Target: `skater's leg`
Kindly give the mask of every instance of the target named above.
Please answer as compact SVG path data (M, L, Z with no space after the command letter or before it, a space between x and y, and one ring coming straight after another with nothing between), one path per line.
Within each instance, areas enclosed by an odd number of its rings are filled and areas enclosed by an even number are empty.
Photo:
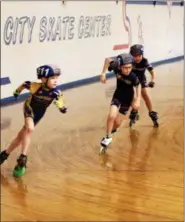
M24 155L27 155L29 144L30 146L30 141L31 135L34 130L34 122L33 118L29 117L25 118L25 130L22 140L22 152L20 152Z
M17 164L14 169L14 176L19 177L23 175L24 175L26 167L27 161L27 156L28 150L30 143L31 135L34 130L35 126L36 126L43 116L45 112L44 110L37 110L33 112L34 116L35 117L26 117L25 120L25 132L22 139L22 151L18 159L17 160Z
M111 134L115 133L115 131L116 133L121 124L119 124L117 120L119 115L118 115L115 121L114 122L113 128Z
M127 119L126 118L127 113L129 109L130 104L122 104L119 110L119 113L116 118L114 122L112 133L117 132L118 128L120 128L121 125L123 120Z
M11 152L15 149L22 143L22 139L24 134L25 128L23 127L19 132L15 138L14 140L13 138L13 140L8 147L8 148L0 153L0 165L8 158Z
M113 127L115 123L115 121L118 115L118 107L114 105L113 104L110 108L110 110L107 120L107 126L106 130L107 128L106 132L107 134L105 135L110 136L111 136L111 134Z
M1 152L0 157L0 164L2 164L8 157L10 153L14 150L20 145L22 144L22 150L21 154L26 156L29 144L30 144L30 137L32 130L33 132L34 126L33 118L29 117L28 117L26 118L25 119L25 125L19 132L16 137L10 144L7 149Z
M149 112L152 112L153 110L151 99L149 95L148 91L146 87L145 87L141 89L141 93L142 97L144 100L146 105Z
M22 142L23 137L25 133L25 127L23 127L19 132L14 140L12 141L8 147L5 152L8 154L9 154L21 144Z
M28 148L30 143L30 139L31 135L34 130L34 121L32 117L26 117L25 120L25 130L22 139L22 150L20 155L17 160L17 164L14 169L14 176L18 177L22 176L25 172L25 170L27 162L27 156Z
M25 126L21 129L16 137L11 143L6 150L6 153L9 154L21 144L22 144L22 152L23 154L26 153L29 145L30 139L30 135L34 128L34 126L33 119L31 117L27 117L25 120Z
M1 153L3 153L7 155L8 155L15 149L20 145L24 143L24 138L27 133L27 128L30 128L28 127L27 126L27 122L29 122L28 119L32 119L33 122L34 115L33 111L31 107L27 105L27 101L24 105L24 111L25 123L24 127L20 130L16 137L10 144L6 150Z
M124 119L125 120L126 119L126 115L119 113L117 116L117 117L114 123L114 128L113 129L115 130L119 128L120 128L121 125Z
M151 118L153 122L156 122L158 119L158 113L154 111L153 110L152 104L149 94L148 96L148 92L147 88L142 88L142 91L141 91L143 99L145 100L145 103L148 109L150 118Z
M101 145L106 146L108 146L112 141L111 133L113 128L114 122L118 114L118 107L115 105L111 105L109 113L107 119L106 134L106 136L102 139L101 144Z

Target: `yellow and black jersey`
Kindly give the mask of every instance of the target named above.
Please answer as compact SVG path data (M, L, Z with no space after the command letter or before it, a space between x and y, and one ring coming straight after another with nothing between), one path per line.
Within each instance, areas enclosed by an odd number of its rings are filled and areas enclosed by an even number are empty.
M25 117L29 117L36 118L35 120L37 123L37 119L40 119L44 114L48 106L49 106L53 101L56 106L56 107L60 109L63 107L64 107L64 97L60 90L56 89L57 88L50 89L46 87L45 86L43 83L40 83L27 81L22 84L16 89L16 93L19 94L25 89L29 90L30 91L30 95L26 101L25 100L24 109L24 113Z

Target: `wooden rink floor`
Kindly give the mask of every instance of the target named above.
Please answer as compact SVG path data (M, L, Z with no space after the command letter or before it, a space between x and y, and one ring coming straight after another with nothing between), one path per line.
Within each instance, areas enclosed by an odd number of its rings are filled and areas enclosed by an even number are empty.
M128 119L123 124L119 133L115 134L113 142L105 155L99 156L100 141L105 134L105 125L112 93L116 82L114 78L108 80L106 85L96 83L73 89L64 92L69 109L66 115L61 114L52 104L44 118L40 123L33 134L28 156L28 165L27 172L22 179L17 180L12 177L12 170L15 165L19 150L15 150L8 159L1 167L1 221L140 221L159 222L166 221L171 222L184 221L183 209L184 171L184 161L183 144L184 140L183 113L183 62L177 62L154 68L156 72L156 87L149 90L155 109L159 114L159 121L160 125L159 129L154 129L143 100L141 101L140 118L132 131L128 126ZM22 103L7 107L1 108L1 150L5 148L23 124Z

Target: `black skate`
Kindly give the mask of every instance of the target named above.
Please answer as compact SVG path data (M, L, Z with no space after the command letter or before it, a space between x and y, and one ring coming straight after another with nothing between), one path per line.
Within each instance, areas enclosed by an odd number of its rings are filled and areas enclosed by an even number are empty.
M1 152L0 155L0 166L6 159L7 161L7 159L9 155L9 154L6 153L5 150Z
M153 111L149 113L149 115L151 118L153 122L155 128L159 127L158 118L158 114L157 116L158 113L154 111Z
M139 115L137 110L132 110L129 117L130 119L129 127L130 126L131 127L135 124L138 119L139 121Z

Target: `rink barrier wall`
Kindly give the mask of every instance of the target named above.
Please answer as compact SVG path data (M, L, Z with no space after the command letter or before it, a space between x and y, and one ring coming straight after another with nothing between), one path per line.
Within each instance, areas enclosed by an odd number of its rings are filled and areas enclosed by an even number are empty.
M100 75L89 78L80 80L79 80L72 82L64 84L58 86L58 89L63 90L61 91L69 90L73 88L79 87L85 85L95 83L100 81ZM1 100L1 105L2 107L11 105L22 102L29 96L29 93L23 93L25 94L21 94L16 100L13 96L2 99ZM164 60L159 61L152 63L153 67L157 67L158 66L163 65L180 61L184 60L184 56L180 56L176 57ZM106 75L108 79L113 78L115 75L111 72L110 72Z

